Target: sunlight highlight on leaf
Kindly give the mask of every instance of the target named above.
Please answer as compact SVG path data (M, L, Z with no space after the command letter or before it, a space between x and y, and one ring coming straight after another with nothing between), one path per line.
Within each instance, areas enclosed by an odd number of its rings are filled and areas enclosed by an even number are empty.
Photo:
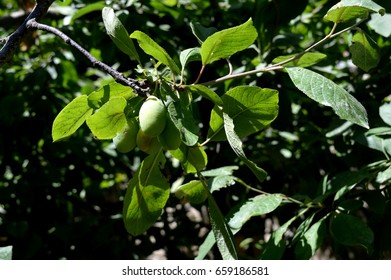
M317 73L307 69L298 67L288 67L286 69L295 86L309 97L321 104L327 106L332 107L337 115L346 120L350 121L366 128L369 128L367 114L365 109L352 95L329 79Z

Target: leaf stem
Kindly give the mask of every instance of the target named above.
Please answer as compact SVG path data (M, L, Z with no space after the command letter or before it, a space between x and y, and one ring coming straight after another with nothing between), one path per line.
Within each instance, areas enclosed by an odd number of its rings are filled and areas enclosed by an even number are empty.
M280 195L287 201L303 206L310 208L316 207L319 208L319 205L315 205L311 203L305 203L290 197L280 193L279 195ZM250 190L251 190L258 193L267 195L271 195L271 193L266 192L262 190L252 187L240 179L239 178L235 178L234 180Z
M227 75L232 75L233 71L233 67L229 59L226 59L229 69L229 74Z
M193 83L196 84L199 82L199 81L205 69L205 65L202 65L202 68L201 68L198 76L195 82Z

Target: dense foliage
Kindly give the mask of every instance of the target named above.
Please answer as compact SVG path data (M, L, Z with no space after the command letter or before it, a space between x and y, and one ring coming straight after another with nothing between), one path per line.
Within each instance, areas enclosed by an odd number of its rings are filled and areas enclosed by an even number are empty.
M100 60L128 76L146 80L153 94L165 102L167 119L153 136L161 137L159 147L153 151L132 145L131 152L119 153L111 140L127 126L140 121L140 110L146 96L113 82L113 78L90 63L84 56L52 34L38 30L26 37L10 64L0 67L0 247L12 245L14 259L134 259L157 258L180 259L207 258L276 259L334 258L339 259L382 259L390 257L391 241L390 165L391 145L390 65L391 5L388 1L353 0L335 1L300 0L204 1L169 0L161 1L108 1L66 0L55 2L41 22L61 30ZM27 15L15 13L21 9L28 11L35 5L32 1L1 1L0 18L1 39L12 33ZM180 131L181 147L167 148L173 139L163 140ZM173 132L163 134L170 125Z

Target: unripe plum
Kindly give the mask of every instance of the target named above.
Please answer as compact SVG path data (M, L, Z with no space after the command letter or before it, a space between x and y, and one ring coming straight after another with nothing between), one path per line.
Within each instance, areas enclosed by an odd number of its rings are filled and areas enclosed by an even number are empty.
M137 145L140 150L149 154L153 154L156 153L160 150L161 146L161 145L158 140L157 137L151 137L147 135L140 129L137 134L137 140L136 138Z
M126 153L129 152L135 148L136 144L136 142L137 134L139 130L139 126L137 120L134 118L130 118L132 119L127 120L127 123L123 131L119 133L113 138L113 142L117 150L122 153Z
M165 128L166 122L166 108L161 100L154 96L150 96L142 105L139 112L139 118L140 128L144 134L151 137L155 137L161 134Z

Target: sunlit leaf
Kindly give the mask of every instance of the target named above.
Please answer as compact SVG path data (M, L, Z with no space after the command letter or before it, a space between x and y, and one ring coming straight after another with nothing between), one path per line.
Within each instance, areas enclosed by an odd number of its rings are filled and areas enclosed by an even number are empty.
M318 52L310 52L302 55L298 58L286 64L283 65L286 66L292 66L303 67L303 68L311 66L318 63L319 62L327 57L326 55ZM273 64L279 63L287 60L296 55L294 54L290 55L276 57L273 61Z
M304 233L309 229L312 224L314 218L317 213L318 212L314 212L313 214L306 218L304 220L299 226L296 230L292 240L293 245L294 244L298 242L298 240L299 240L304 237Z
M222 256L223 260L231 260L238 259L232 232L212 195L209 192L208 200L209 212L213 233L219 250Z
M13 246L7 246L5 247L0 247L0 260L11 260L12 258L12 254Z
M371 19L368 23L369 27L375 31L377 33L385 37L389 37L391 34L391 27L390 29L391 23L391 14L389 13L388 13L384 15L383 16L379 14L373 14L371 15Z
M171 191L173 193L180 199L185 199L185 201L196 204L204 202L207 198L208 196L207 191L200 180L193 180L185 184L175 187L172 188Z
M382 120L387 124L391 126L391 103L384 103L386 104L382 104L379 108L379 114Z
M170 150L171 155L180 161L185 172L188 173L197 173L197 171L202 171L206 167L208 160L207 155L201 146L194 146L190 147L183 144L176 150Z
M199 61L201 60L200 49L199 47L195 47L195 48L186 49L181 52L180 55L180 60L182 68L182 73L189 62L195 61Z
M342 0L331 8L330 8L324 18L327 20L337 23L339 23L359 18L367 18L370 12L377 13L384 15L385 13L385 9L377 4L373 1L369 0Z
M144 52L150 55L156 59L158 61L169 67L173 73L177 74L181 73L177 65L174 61L165 50L146 34L140 31L134 31L130 36L130 38L136 39L138 41L139 45Z
M101 2L91 3L93 4L88 4L75 12L72 17L70 23L73 24L75 20L87 14L97 11L101 11L106 5L104 1L99 1Z
M211 177L228 175L232 175L234 170L238 170L240 168L237 166L223 166L225 167L220 167L218 168L205 171L201 172L201 174L205 177Z
M223 102L223 108L216 105L211 114L210 125L208 133L208 137L213 141L223 141L227 139L224 130L223 111L233 119L235 127L235 131L240 139L261 130L271 123L278 116L278 91L271 89L264 89L253 86L238 86L226 92L221 98Z
M329 79L317 73L307 69L298 67L288 67L286 69L295 86L309 97L321 104L327 106L332 107L337 115L346 120L350 121L366 128L369 128L367 114L365 108L351 95L344 89Z
M250 169L261 183L264 179L265 179L267 175L266 171L261 168L258 166L252 161L247 158L242 147L242 143L235 131L235 127L232 118L227 114L223 111L224 125L224 126L228 142L235 153Z
M87 118L87 124L94 136L98 139L111 139L116 136L117 133L121 132L124 128L126 124L126 116L124 112L127 102L125 98L119 96L111 99L102 106L96 113L91 116Z
M282 196L278 194L273 194L271 195L260 195L250 199L244 203L237 209L228 216L230 216L228 224L231 228L232 234L236 234L242 227L251 217L264 215L273 211L281 204L282 200ZM207 254L212 248L216 242L213 232L210 232L202 244L199 249L199 253L196 259L204 259Z
M105 7L102 11L102 15L104 23L107 33L111 38L115 44L120 50L126 54L132 59L140 61L138 54L132 41L129 37L129 35L127 31L118 18L115 14L113 8Z
M130 181L124 200L123 211L123 217L126 229L131 235L139 235L146 231L156 220L161 214L170 194L170 187L166 179L161 173L160 168L164 163L165 159L162 153L156 153L158 154L151 155L144 159L137 173Z
M388 156L389 155L391 155L391 139L389 138L380 137L376 135L360 135L356 138L359 143L364 145L370 148L378 151L383 153Z
M214 169L201 172L201 174L205 177L207 177L207 179L209 190L212 193L226 187L231 186L235 184L236 180L240 180L238 178L232 175L232 174L234 170L238 170L240 168L237 166L224 166L226 167L222 167Z
M93 108L89 107L88 98L86 95L81 95L74 99L62 109L55 119L53 123L52 132L52 138L54 142L64 139L68 137L74 133L84 122L93 112Z
M236 177L231 175L221 175L214 177L210 178L207 180L209 188L209 190L211 193L235 184Z
M210 100L211 101L215 104L219 106L223 106L223 102L221 98L213 91L207 87L202 85L191 85L187 87L190 91L199 95Z
M238 211L230 218L228 223L231 228L235 233L239 231L242 227L251 217L264 215L273 211L281 204L282 200L282 196L278 194L269 194L267 195L259 195L255 197L250 199L240 207Z
M112 83L106 85L99 89L93 92L88 95L88 99L89 105L95 109L98 109L110 99L114 97L121 96L125 98L127 100L129 99L137 96L130 87L122 85L118 83Z
M277 260L281 259L285 250L286 246L286 242L284 238L283 238L290 225L297 219L297 216L295 216L281 226L275 231L273 232L262 253L261 258L261 259L266 260Z
M181 138L184 143L189 146L193 146L197 143L199 138L198 134L199 128L196 123L193 115L191 111L182 107L178 102L171 102L167 107L167 111L170 117L174 124L181 133Z
M314 224L306 231L301 239L299 239L298 243L295 249L296 259L308 259L312 257L316 252L322 244L326 234L326 219L329 215L326 215Z
M224 58L227 58L232 55L247 48L254 42L258 35L257 31L254 27L251 18L248 21L241 25L220 31L217 32L206 38L206 40L202 43L201 48L201 54L203 66L217 60Z

